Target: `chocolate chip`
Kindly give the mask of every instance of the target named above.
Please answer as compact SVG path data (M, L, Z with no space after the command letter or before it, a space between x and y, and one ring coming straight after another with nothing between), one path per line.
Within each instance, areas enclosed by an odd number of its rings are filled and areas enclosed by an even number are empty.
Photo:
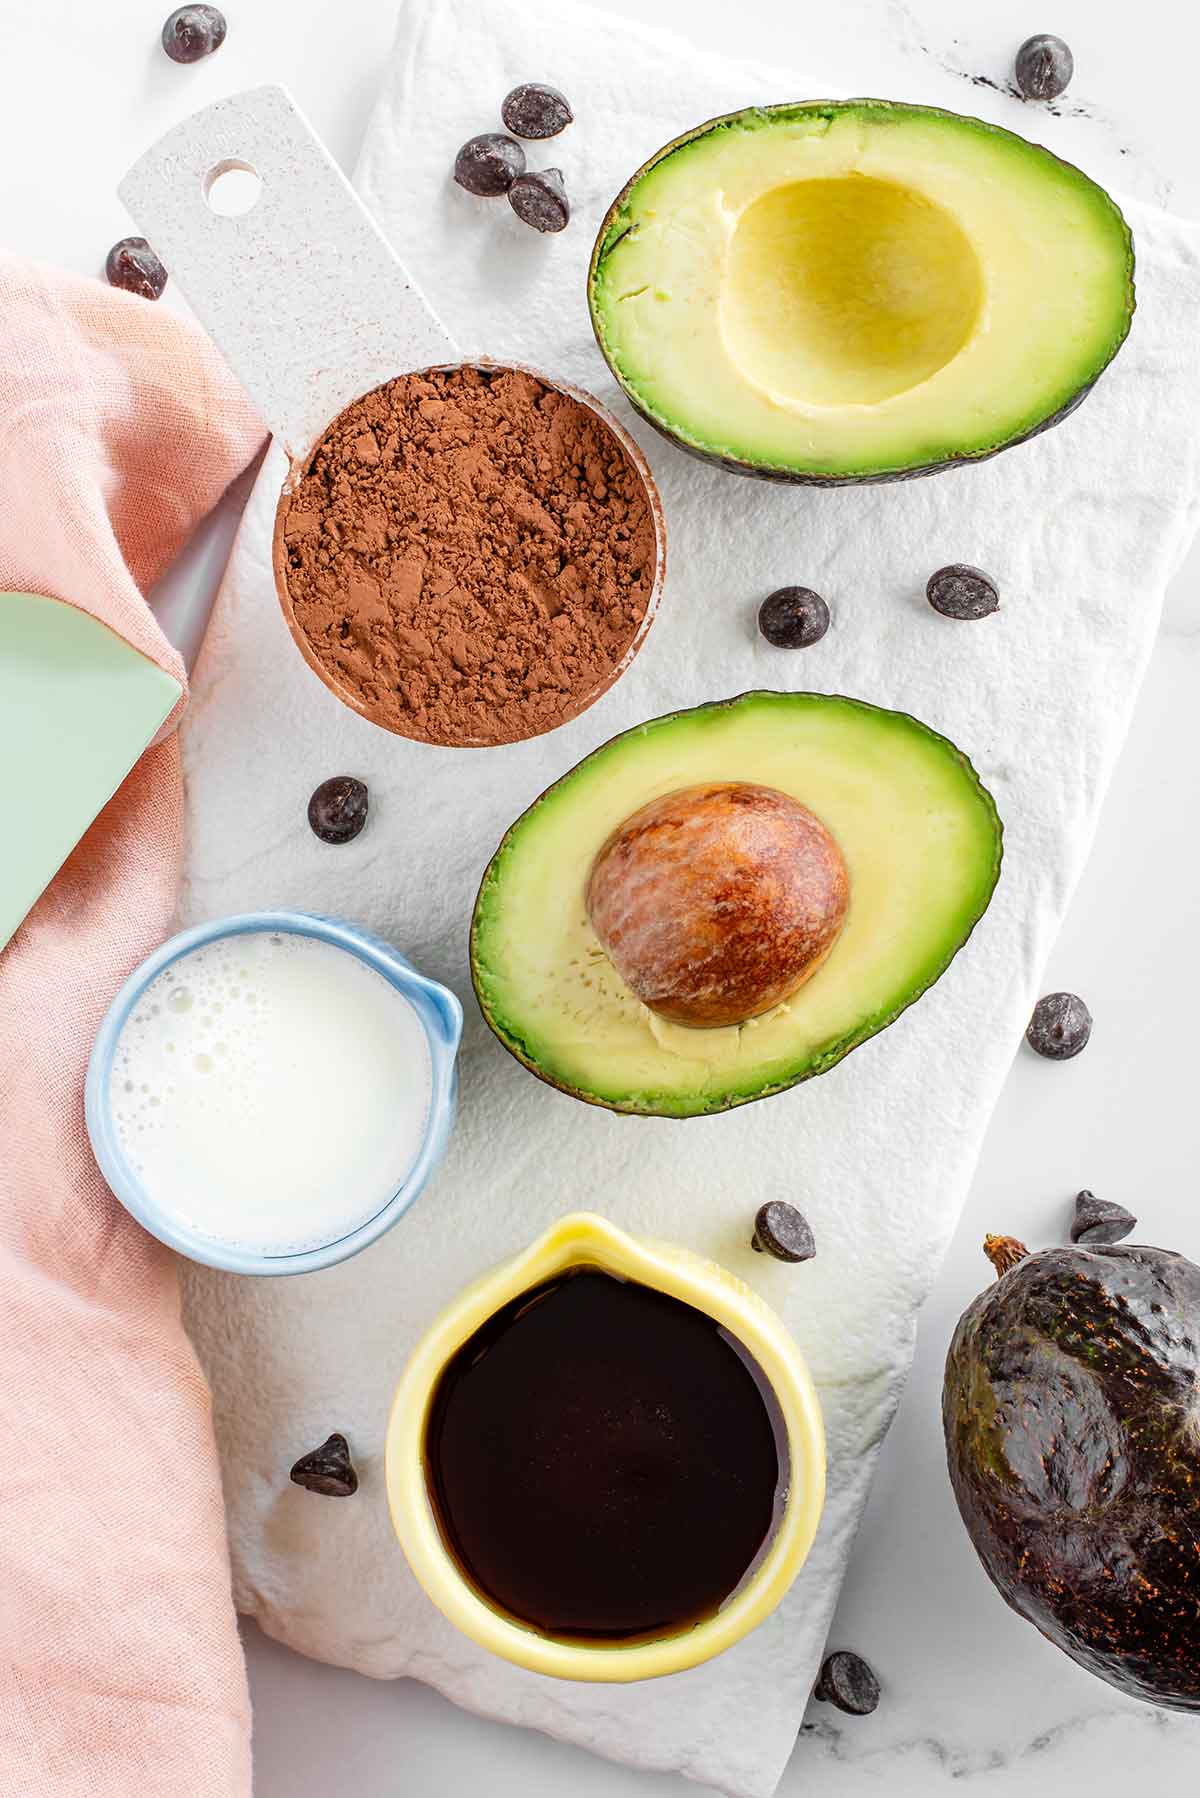
M525 155L522 147L511 138L498 133L482 133L468 140L458 151L454 166L454 179L465 190L477 196L495 197L508 192L514 181L525 170Z
M784 1201L770 1201L760 1207L755 1217L755 1230L750 1247L786 1262L797 1263L813 1258L816 1252L815 1238L807 1220L797 1208Z
M108 252L105 265L105 275L110 285L150 300L157 300L164 290L168 280L167 271L144 237L132 236L118 241Z
M1025 98L1043 101L1053 100L1063 93L1072 79L1074 68L1072 51L1062 39L1052 34L1038 34L1026 40L1017 52L1014 71L1018 88Z
M1090 1191L1085 1189L1077 1194L1074 1215L1070 1230L1071 1241L1083 1245L1116 1243L1127 1237L1137 1225L1137 1218L1123 1207L1111 1201L1099 1199Z
M358 1490L358 1476L351 1462L348 1443L344 1435L335 1432L318 1448L302 1456L290 1469L290 1479L299 1486L324 1496L336 1497L353 1495Z
M548 85L539 83L526 83L513 88L504 99L501 110L502 118L507 130L524 139L548 139L560 133L573 119L573 111L562 92Z
M775 647L785 649L808 647L819 641L827 632L830 622L830 613L826 602L813 590L799 585L777 589L762 602L757 615L758 628L763 637Z
M350 776L337 776L326 780L315 789L308 803L308 821L315 835L326 844L342 844L350 841L360 833L366 823L369 803L368 787L361 780Z
M881 1693L879 1680L867 1662L851 1651L836 1651L824 1660L813 1694L814 1699L830 1703L843 1712L853 1715L868 1715L877 1708Z
M543 233L557 233L565 228L570 218L570 207L563 182L562 171L554 168L520 174L508 189L509 202L513 210L524 223Z
M966 564L952 564L938 569L928 580L926 592L929 604L943 616L961 620L977 620L995 612L1000 605L997 590L991 579L979 569Z
M1076 994L1057 992L1045 996L1038 1001L1026 1032L1026 1038L1031 1048L1043 1057L1059 1060L1072 1058L1083 1050L1089 1041L1093 1021L1088 1007Z
M161 40L164 51L173 60L182 64L193 63L216 51L225 40L227 29L226 19L217 7L205 3L181 6L171 13L162 27Z

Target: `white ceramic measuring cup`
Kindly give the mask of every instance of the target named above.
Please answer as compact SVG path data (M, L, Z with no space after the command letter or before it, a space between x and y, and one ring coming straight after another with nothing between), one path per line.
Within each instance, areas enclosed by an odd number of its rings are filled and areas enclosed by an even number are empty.
M181 121L141 157L121 182L118 194L247 390L289 459L282 498L305 471L323 431L347 405L373 388L406 372L462 366L457 348L304 116L281 86L264 86L216 102ZM628 432L593 396L533 369L525 371L589 408L618 440L644 484L655 533L655 569L645 615L623 657L553 727L584 711L623 673L643 643L658 607L665 569L665 530L661 501L645 458ZM277 577L275 586L294 640L318 676L346 704L378 724L385 722L318 659L291 606L285 582ZM233 169L257 176L261 190L248 210L230 217L210 204L220 178ZM474 366L494 370L518 365L481 361Z

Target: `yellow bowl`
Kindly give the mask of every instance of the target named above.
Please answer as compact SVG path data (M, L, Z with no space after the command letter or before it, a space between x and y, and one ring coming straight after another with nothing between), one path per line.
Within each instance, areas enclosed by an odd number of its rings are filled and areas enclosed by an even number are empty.
M820 1406L807 1366L783 1323L748 1286L721 1267L672 1244L634 1239L599 1216L582 1213L563 1218L523 1252L471 1284L439 1315L414 1350L395 1393L385 1443L388 1499L394 1527L410 1566L431 1600L468 1637L509 1661L539 1673L574 1680L626 1682L670 1674L703 1663L743 1638L778 1605L805 1561L818 1527L825 1492L825 1445ZM781 1413L790 1465L786 1500L772 1540L757 1568L718 1613L686 1630L651 1641L598 1645L544 1635L493 1606L466 1580L443 1541L426 1488L424 1442L431 1402L442 1372L461 1345L497 1311L520 1294L580 1265L594 1266L667 1293L713 1317L748 1350L772 1388Z

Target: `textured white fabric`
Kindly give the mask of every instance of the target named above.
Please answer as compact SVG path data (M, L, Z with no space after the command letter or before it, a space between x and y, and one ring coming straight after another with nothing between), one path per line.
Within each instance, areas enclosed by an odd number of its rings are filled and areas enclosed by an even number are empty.
M460 1123L446 1165L412 1214L380 1244L344 1267L292 1282L188 1275L191 1324L215 1388L239 1604L293 1648L381 1676L413 1674L477 1711L537 1727L638 1766L672 1768L743 1798L766 1798L787 1760L809 1693L875 1457L908 1368L916 1318L965 1193L985 1126L1034 999L1040 970L1080 868L1156 627L1162 591L1196 524L1200 232L1134 205L1141 302L1129 344L1082 409L1057 429L982 466L902 485L823 492L745 481L687 458L639 427L667 506L670 572L661 614L637 663L590 713L541 741L480 752L443 752L388 737L336 702L291 645L272 590L268 545L282 465L273 452L252 498L195 683L184 739L191 800L187 920L270 903L343 913L379 929L461 994L467 1010ZM484 1030L469 990L466 929L477 881L502 831L548 782L613 733L653 714L760 685L809 685L911 710L964 747L995 796L1008 829L1005 868L991 910L938 988L829 1076L730 1115L681 1123L617 1118L553 1092L527 1075ZM387 1521L380 1455L390 1391L416 1333L461 1284L579 1205L711 1255L751 1282L785 1315L808 1356L825 1405L831 1458L828 1507L814 1554L779 1613L717 1663L640 1689L561 1685L493 1661L442 1621L409 1576ZM644 156L691 124L737 105L824 91L815 81L722 61L549 0L409 0L359 168L360 189L464 351L525 360L593 389L628 417L591 338L584 296L585 264L603 209ZM530 148L532 164L562 163L576 212L568 232L547 240L521 226L504 203L470 199L447 178L457 143L497 124L500 97L530 76L552 80L570 95L578 120L559 141ZM818 648L788 657L755 637L755 602L783 582L812 584L830 600L834 626ZM303 804L317 780L345 770L371 783L372 821L353 846L329 850L307 831ZM999 580L1002 612L976 625L939 619L922 597L927 573L951 559L981 564ZM748 1251L752 1210L770 1195L797 1200L813 1222L821 1252L808 1266L787 1269ZM288 1485L289 1462L335 1427L349 1434L363 1478L356 1500L326 1503Z

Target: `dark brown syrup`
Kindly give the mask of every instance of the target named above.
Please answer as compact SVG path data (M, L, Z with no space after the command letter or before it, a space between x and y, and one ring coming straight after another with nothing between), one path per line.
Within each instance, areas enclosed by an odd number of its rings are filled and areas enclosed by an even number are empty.
M772 1531L784 1485L777 1408L762 1372L709 1314L654 1289L585 1267L519 1296L489 1319L450 1360L435 1391L425 1442L427 1482L443 1539L466 1577L489 1603L554 1637L628 1640L678 1632L715 1613L743 1580Z

